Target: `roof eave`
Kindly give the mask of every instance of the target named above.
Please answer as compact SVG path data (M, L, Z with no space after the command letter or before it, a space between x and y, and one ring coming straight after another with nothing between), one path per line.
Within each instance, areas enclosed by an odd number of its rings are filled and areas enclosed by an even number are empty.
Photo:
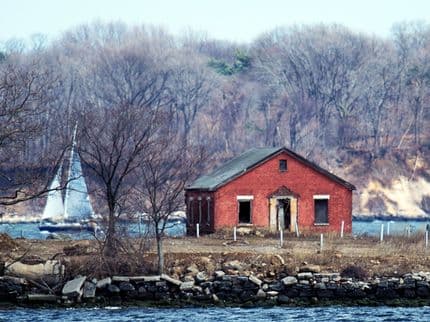
M256 167L265 162L269 159L283 152L287 153L289 155L299 161L307 165L311 168L323 175L352 191L357 189L354 185L350 183L330 172L322 168L316 164L308 160L302 156L290 150L285 147L281 147L272 153L268 155L264 158L256 162L250 166L238 173L228 178L216 185L211 187L187 188L185 190L190 190L207 191L211 192L215 191L230 182L234 180Z

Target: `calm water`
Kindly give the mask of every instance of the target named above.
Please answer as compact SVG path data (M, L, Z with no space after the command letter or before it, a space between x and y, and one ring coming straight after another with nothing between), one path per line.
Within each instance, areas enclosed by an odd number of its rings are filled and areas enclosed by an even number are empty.
M409 229L411 234L424 234L427 224L430 224L430 220L428 221L405 220L401 221L387 221L383 220L365 221L361 221L357 220L353 222L353 234L358 235L362 235L366 234L370 236L379 236L381 229L381 225L383 225L384 235L386 235L388 231L390 235L407 235Z
M40 231L38 227L39 223L28 223L10 224L2 223L0 226L0 232L4 232L8 233L11 237L16 238L22 237L30 239L45 239L49 234L48 232ZM122 225L120 225L119 229L128 229L131 236L136 236L143 235L148 233L148 226L143 224L139 226L138 224L131 224L126 227ZM185 235L186 231L185 225L182 222L169 224L169 229L166 229L167 234L171 236L181 236ZM73 239L91 239L95 237L91 233L86 231L76 232L71 233L63 232L58 232L58 234L66 234Z
M353 234L358 235L362 235L366 234L370 236L379 236L382 223L384 226L384 234L386 234L388 226L391 235L407 235L408 225L412 234L417 233L424 233L427 224L430 224L430 221L416 221L412 220L408 221L386 221L376 220L372 222L355 220L353 223ZM37 223L27 223L25 224L0 224L0 232L6 232L11 236L15 238L19 237L23 237L31 239L46 239L48 233L39 231ZM183 236L186 232L185 223L179 222L172 225L166 232L171 236ZM147 226L143 225L132 224L129 228L129 231L131 235L137 236L147 230ZM90 232L83 232L70 234L71 238L76 239L84 239L93 238Z
M331 306L333 307L291 308L274 307L270 308L252 308L248 309L238 308L140 308L68 309L24 309L0 310L0 321L101 321L202 321L242 321L247 322L256 321L350 321L370 322L377 321L430 321L430 307L410 308L375 307L349 307Z

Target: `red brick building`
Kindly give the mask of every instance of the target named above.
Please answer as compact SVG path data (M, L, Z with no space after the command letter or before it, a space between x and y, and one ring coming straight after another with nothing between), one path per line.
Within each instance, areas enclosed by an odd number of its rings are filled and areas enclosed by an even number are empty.
M345 233L352 232L352 191L356 188L351 184L286 148L258 148L252 149L229 161L209 174L199 178L186 188L188 231L193 232L198 222L201 232L213 232L217 229L238 226L251 226L268 228L273 231L282 229L294 232L297 224L299 231L307 230L316 232L339 231L343 220Z

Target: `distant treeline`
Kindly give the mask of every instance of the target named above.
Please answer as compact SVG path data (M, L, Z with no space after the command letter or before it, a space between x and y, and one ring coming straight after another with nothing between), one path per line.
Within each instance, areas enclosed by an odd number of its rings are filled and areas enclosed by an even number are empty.
M33 37L29 47L14 39L3 43L0 52L0 147L15 151L12 159L3 152L2 164L28 163L45 156L58 156L71 137L75 123L85 118L88 111L111 107L136 106L143 112L163 108L169 116L169 125L187 144L203 146L216 159L223 159L254 146L286 146L325 165L343 161L333 157L335 151L359 151L376 160L393 149L417 150L429 145L430 63L430 26L422 23L402 23L394 26L390 37L384 38L357 33L338 25L318 25L281 28L265 33L248 45L210 39L203 35L190 33L175 37L158 28L130 27L120 24L96 24L80 26L63 34L58 40L47 42L43 36ZM94 127L104 127L103 122L93 122ZM19 115L18 119L11 118L11 114Z

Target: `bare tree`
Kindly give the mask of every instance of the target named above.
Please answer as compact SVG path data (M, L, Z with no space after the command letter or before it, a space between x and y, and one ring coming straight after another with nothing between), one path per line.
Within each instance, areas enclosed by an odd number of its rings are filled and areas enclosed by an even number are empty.
M178 137L164 132L164 136L160 138L152 147L146 155L142 162L138 172L140 180L136 190L139 202L138 206L148 217L152 226L153 226L157 248L159 274L163 274L164 260L163 240L166 233L166 229L171 228L172 225L169 220L174 212L184 209L184 189L189 180L193 179L197 172L204 155L202 150L192 149Z
M214 77L202 63L201 58L197 55L187 52L180 54L179 62L172 66L169 88L170 94L172 98L172 111L176 114L177 126L182 130L184 142L189 143L189 136L196 118L198 114L211 98L210 95L215 84ZM194 137L198 137L199 133L195 133Z
M38 142L43 135L45 130L42 119L45 109L45 105L54 82L49 73L36 61L27 62L28 57L17 55L11 55L0 64L0 189L0 205L8 206L42 196L48 191L48 181L40 170L43 166L55 168L61 152L55 157L42 155L37 149L33 150L32 145L38 146Z
M107 224L105 250L106 255L113 255L117 251L118 243L116 226L119 217L127 206L129 193L136 180L137 171L141 165L143 157L149 147L158 127L160 116L157 111L145 110L133 105L124 105L90 110L83 116L80 134L79 149L81 157L85 164L95 175L100 189L101 197L104 201L107 209Z

